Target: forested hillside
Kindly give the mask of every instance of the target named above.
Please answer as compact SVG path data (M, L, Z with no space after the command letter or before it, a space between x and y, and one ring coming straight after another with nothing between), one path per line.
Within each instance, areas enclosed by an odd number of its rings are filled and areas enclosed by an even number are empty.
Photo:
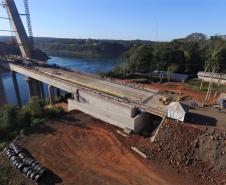
M168 42L156 42L136 40L132 41L112 40L77 39L42 38L35 38L35 43L36 47L47 53L50 56L60 56L80 58L121 58L123 62L120 66L116 67L109 75L114 76L126 75L136 73L147 73L155 70L192 74L196 75L199 70L204 70L204 68L208 68L207 63L210 67L216 64L214 67L216 72L225 72L226 68L226 36L215 36L208 38L203 33L194 33L184 38L175 40ZM14 43L10 42L10 39L6 37L0 37L0 54L7 53L14 54L18 54L19 50Z
M126 52L122 56L122 60L123 62L120 66L116 67L110 75L116 76L135 73L147 73L155 70L192 74L196 75L199 70L204 70L204 68L211 68L206 65L210 65L212 69L214 63L215 72L226 72L226 42L225 37L219 36L214 36L208 39L204 34L196 33L190 35L186 38L174 40L170 42L162 42L146 44L143 44L133 47Z
M36 37L35 39L34 37L35 43L35 47L40 49L50 56L72 57L79 58L116 58L120 57L123 53L132 47L142 44L148 44L152 42L150 41L146 41L136 40L132 41L112 40L106 40L84 39L76 39L56 38L40 37ZM5 51L9 52L11 54L12 52L16 54L18 52L17 48L13 47L14 48L8 48L8 46L12 46L14 45L8 43L12 43L12 38L10 37L1 37L0 35L0 42L5 43L7 43Z
M117 58L123 54L126 51L132 47L136 44L140 44L140 41L126 41L108 40L104 40L82 39L67 39L47 38L36 38L35 40L36 46L44 51L50 56L62 56L66 57L85 58Z
M8 37L0 37L0 58L4 58L5 55L21 55L18 45L15 40L14 38ZM37 48L36 47L32 54L34 59L36 59L44 61L48 60L49 58L46 53L41 50Z

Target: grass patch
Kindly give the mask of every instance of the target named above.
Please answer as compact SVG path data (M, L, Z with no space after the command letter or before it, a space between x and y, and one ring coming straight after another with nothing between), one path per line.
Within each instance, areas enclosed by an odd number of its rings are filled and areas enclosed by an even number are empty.
M15 182L19 183L20 181L20 180L17 176L16 170L14 169L8 161L3 160L3 158L4 157L0 156L0 185L3 185L12 184L12 178L14 182L14 180L16 180Z
M188 81L185 84L186 86L194 91L200 91L201 79L200 81L200 79L192 79ZM207 92L209 84L208 82L204 82L202 88L201 92L202 91L205 92ZM219 87L219 92L224 91L226 90L226 86L221 84ZM217 85L215 82L213 85L213 89L217 89Z

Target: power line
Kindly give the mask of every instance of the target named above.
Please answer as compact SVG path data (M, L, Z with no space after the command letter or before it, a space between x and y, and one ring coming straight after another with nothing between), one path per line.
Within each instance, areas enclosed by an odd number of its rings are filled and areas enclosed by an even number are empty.
M0 32L11 32L12 33L17 31L7 30L0 30Z
M7 20L11 18L5 17L0 17L0 19L7 19Z

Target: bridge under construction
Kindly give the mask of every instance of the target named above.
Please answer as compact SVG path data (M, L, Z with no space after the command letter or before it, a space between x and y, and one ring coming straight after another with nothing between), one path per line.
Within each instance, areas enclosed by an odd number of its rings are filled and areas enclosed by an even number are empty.
M0 66L11 71L18 105L21 105L20 94L18 87L16 76L15 74L19 73L27 76L27 81L30 97L35 96L42 98L44 97L43 87L43 83L48 85L50 104L54 104L55 100L54 88L63 90L72 94L72 98L68 100L68 109L72 111L76 109L91 115L97 118L121 128L127 128L139 133L147 124L151 124L153 116L164 117L166 112L166 105L160 104L159 99L163 97L156 91L133 88L112 82L96 77L95 76L53 67L43 62L32 59L33 42L28 37L15 4L14 0L3 0L3 3L7 11L11 24L16 34L16 38L22 54L22 59L19 61L8 60L0 61ZM4 89L2 87L0 94L3 94Z

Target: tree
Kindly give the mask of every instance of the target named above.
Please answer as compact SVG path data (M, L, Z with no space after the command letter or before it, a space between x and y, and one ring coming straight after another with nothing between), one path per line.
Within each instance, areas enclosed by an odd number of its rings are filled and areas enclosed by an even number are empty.
M14 129L12 128L16 128L18 127L17 122L16 116L14 115L17 115L18 109L16 106L6 105L5 106L4 105L0 114L0 130L4 132L9 132Z
M213 84L213 79L215 75L215 73L217 73L220 69L221 61L220 63L220 58L218 57L220 52L221 52L223 48L222 47L220 48L214 48L211 52L211 57L206 61L205 72L208 70L210 71L210 80L208 89L207 94L205 100L206 103L210 98L212 90ZM203 84L203 81L202 82Z
M189 35L185 38L188 40L194 41L205 40L207 39L207 36L205 34L201 33L193 33Z
M152 47L147 45L139 45L139 46L132 48L128 51L122 56L123 63L121 66L121 71L123 71L129 73L134 73L139 72L143 73L148 72L153 69L152 62L151 64L152 58Z
M168 81L171 81L172 79L173 73L177 71L178 70L178 66L176 65L172 65L168 67L167 74Z

